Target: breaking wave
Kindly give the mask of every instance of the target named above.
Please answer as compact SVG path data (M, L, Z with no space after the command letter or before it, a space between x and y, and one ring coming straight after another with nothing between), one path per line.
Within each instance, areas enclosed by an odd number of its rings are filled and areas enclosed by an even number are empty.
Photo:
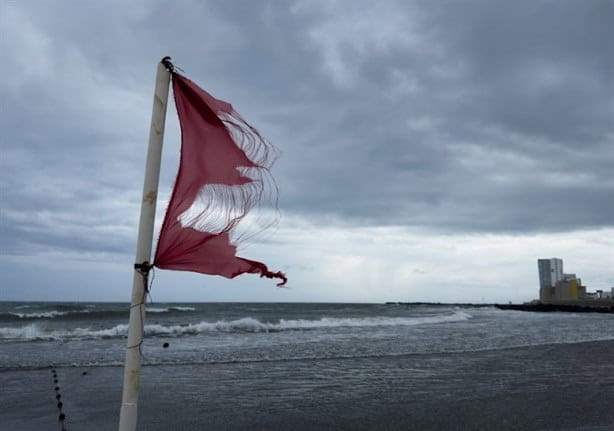
M21 313L11 312L5 314L15 316L20 319L33 319L50 318L54 318L58 316L63 316L68 314L70 312L54 311L49 311L45 312Z
M129 312L128 306L124 309L102 309L84 308L78 309L41 311L19 312L6 312L0 313L0 321L42 320L61 318L67 320L77 320L85 318L89 319L127 317ZM164 313L187 312L196 311L195 307L183 306L171 306L166 308L156 307L147 307L147 313Z
M193 307L187 306L173 306L175 307L170 307L170 310L183 311L195 311L197 310Z
M97 311L89 309L81 309L77 310L60 311L58 310L44 311L18 312L8 312L0 313L0 321L12 321L35 320L44 320L60 318L69 320L74 319L92 318L101 317L112 317L112 315L127 315L127 311L114 311L116 310Z
M185 306L174 306L166 308L148 307L146 308L146 312L149 313L164 313L176 311L182 312L183 311L195 311L197 310L193 307Z
M334 318L324 317L318 320L281 320L277 322L263 322L250 317L229 321L208 322L204 321L195 324L175 325L168 326L157 324L145 325L145 332L146 336L156 336L177 337L207 333L266 333L290 331L313 330L331 328L337 328L411 326L417 325L464 321L470 319L471 315L462 311L457 311L452 314L422 317L377 317L355 318ZM42 329L35 323L22 327L0 327L0 339L17 341L87 339L127 337L128 325L122 324L106 329L77 328L63 331Z

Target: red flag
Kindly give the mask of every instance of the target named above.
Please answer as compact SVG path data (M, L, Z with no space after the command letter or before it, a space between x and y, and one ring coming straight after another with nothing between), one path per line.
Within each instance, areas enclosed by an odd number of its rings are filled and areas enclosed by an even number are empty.
M236 256L237 244L245 237L238 231L239 224L251 210L267 200L276 202L277 189L269 170L274 160L274 148L260 136L259 132L241 118L231 105L223 101L216 99L185 77L173 71L172 76L174 96L182 133L180 164L175 184L159 237L154 263L157 268L192 271L231 278L244 273L257 273L264 277L281 279L280 286L288 281L282 272L270 272L265 264Z

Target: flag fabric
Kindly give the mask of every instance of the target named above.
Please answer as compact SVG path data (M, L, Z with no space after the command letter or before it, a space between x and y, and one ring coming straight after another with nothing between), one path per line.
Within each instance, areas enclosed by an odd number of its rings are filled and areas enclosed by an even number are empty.
M154 262L155 266L162 269L191 271L230 278L246 273L256 273L263 277L280 279L279 287L287 282L286 275L279 271L271 272L264 263L236 256L237 246L253 233L267 228L271 223L266 217L248 217L251 210L270 216L276 214L277 188L270 171L276 155L274 147L260 136L259 132L242 119L229 103L216 99L187 78L172 71L173 91L182 134L180 163L174 187L159 236Z

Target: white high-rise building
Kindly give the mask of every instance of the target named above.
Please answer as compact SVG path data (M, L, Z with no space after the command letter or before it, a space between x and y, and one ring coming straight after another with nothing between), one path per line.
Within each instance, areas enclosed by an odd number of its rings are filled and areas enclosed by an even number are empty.
M563 270L563 263L562 259L558 258L553 258L549 259L538 259L538 264L540 284L540 288L550 287L554 287L558 281L562 281L564 277Z

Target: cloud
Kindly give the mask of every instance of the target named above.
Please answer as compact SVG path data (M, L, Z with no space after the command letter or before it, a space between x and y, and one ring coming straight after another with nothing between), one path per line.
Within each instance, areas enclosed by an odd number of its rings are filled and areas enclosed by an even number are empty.
M274 171L281 189L280 206L287 220L301 219L320 229L334 228L346 233L395 228L403 238L413 231L431 235L519 237L608 231L614 224L614 88L611 83L614 7L606 2L471 2L434 4L427 2L343 2L315 1L239 3L185 1L172 4L159 1L76 3L67 8L27 1L5 5L0 16L0 44L7 73L0 85L2 143L0 165L2 253L11 256L40 256L59 251L94 256L128 256L133 252L156 61L168 53L196 81L216 96L232 102L237 110L283 151ZM172 103L168 115L159 200L160 215L165 207L177 166L179 131ZM406 270L417 277L433 277L430 267L420 264ZM362 258L335 258L338 267L362 267ZM307 258L288 264L313 266Z

